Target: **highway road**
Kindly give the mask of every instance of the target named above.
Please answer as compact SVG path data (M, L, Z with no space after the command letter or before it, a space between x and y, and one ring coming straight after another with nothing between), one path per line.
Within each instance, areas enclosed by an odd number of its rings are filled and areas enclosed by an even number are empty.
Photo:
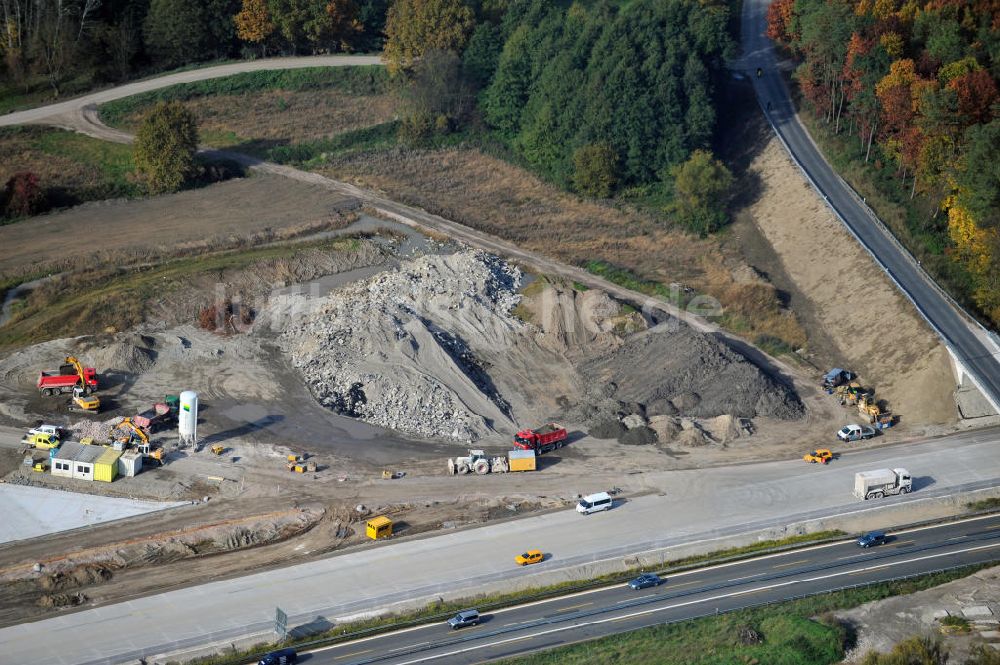
M641 476L652 494L628 498L613 510L585 517L569 510L428 537L373 544L313 562L205 584L0 629L0 653L12 662L52 665L113 662L268 631L278 606L289 615L289 627L321 622L341 622L366 611L389 608L402 601L433 598L460 588L473 592L498 581L537 585L566 578L568 569L601 561L619 562L623 558L669 546L700 542L709 550L725 547L725 537L768 528L781 529L794 522L846 514L870 515L869 520L877 524L877 509L1000 484L1000 455L996 454L1000 428L963 433L925 442L854 451L842 445L843 456L829 466L809 464L796 460L687 471L653 472ZM914 493L865 503L851 496L856 471L904 464L915 477ZM513 555L534 546L549 554L545 562L523 569L513 566ZM502 493L503 477L482 477L486 492L494 483ZM60 634L60 652L52 654L47 637Z
M789 598L962 565L1000 560L1000 515L890 534L886 545L862 550L851 540L674 574L660 586L635 592L622 584L482 614L482 624L454 631L443 622L318 649L302 660L310 665L364 665L369 663L408 665L432 662L436 665L464 664L512 656L641 628Z
M770 109L767 114L773 126L796 161L848 228L871 253L974 377L1000 412L1000 350L984 331L964 316L936 286L926 274L887 232L883 230L826 161L800 122L780 71L772 42L766 36L766 12L771 0L748 0L743 3L741 68L750 75L762 107ZM753 74L761 67L762 75L759 79Z

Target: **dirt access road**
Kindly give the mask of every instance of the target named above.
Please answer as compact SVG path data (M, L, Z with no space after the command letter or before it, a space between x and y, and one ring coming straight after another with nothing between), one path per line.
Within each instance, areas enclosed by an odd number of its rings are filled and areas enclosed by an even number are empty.
M696 330L717 336L774 376L788 383L795 383L798 394L810 394L812 381L782 361L771 358L752 345L727 333L709 322L660 299L655 299L597 277L582 269L568 266L521 249L515 245L425 211L389 200L373 192L317 174L268 162L246 155L229 151L207 151L224 158L230 159L258 172L275 175L316 186L360 201L374 209L378 216L443 233L456 240L509 258L539 272L603 290L617 298L640 305L647 316L660 321L673 317L679 318ZM378 56L318 56L306 58L285 58L238 63L169 75L114 88L60 103L12 114L0 119L0 125L31 123L55 125L114 142L131 142L131 135L105 126L97 118L96 105L116 99L181 83L227 76L248 71L325 66L345 66L379 64Z

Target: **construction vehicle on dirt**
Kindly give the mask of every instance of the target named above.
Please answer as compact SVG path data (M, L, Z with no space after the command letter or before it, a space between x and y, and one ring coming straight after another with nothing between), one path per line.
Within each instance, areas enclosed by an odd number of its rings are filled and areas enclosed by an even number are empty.
M162 467L164 454L162 447L154 447L151 443L147 432L130 418L125 418L113 428L111 435L112 441L119 443L124 447L134 446L145 458L156 460Z
M73 389L73 395L68 406L70 411L81 411L89 413L97 413L100 409L100 399L95 395L86 393L81 387L78 386Z
M840 400L841 405L856 404L862 395L866 395L869 393L859 383L855 381L850 382L836 387L835 392Z
M534 451L512 450L505 456L489 456L482 450L469 450L469 456L448 459L448 470L450 475L460 475L472 472L482 476L491 473L502 473L522 471L533 471L537 469L537 459Z
M539 455L562 447L566 443L568 436L567 430L562 426L556 423L549 423L536 429L527 429L517 432L513 440L514 447L523 450L532 450Z
M504 456L488 457L484 450L469 450L469 456L448 458L448 470L451 475L460 475L473 472L479 475L485 475L489 473L504 473L510 470L508 459Z
M84 395L88 395L97 390L98 386L98 379L96 369L92 367L83 367L77 358L68 355L58 370L44 370L40 373L37 383L37 387L42 394L48 396L70 392L79 387Z

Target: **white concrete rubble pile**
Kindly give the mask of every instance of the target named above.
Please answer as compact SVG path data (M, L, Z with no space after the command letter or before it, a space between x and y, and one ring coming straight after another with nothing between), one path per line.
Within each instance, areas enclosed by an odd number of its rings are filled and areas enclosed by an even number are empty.
M300 308L281 336L282 346L302 373L315 398L324 406L384 427L424 437L471 441L495 431L498 425L511 426L510 408L476 352L497 353L514 344L524 325L510 311L519 301L520 270L499 258L480 251L465 250L451 255L424 256L404 263L399 267L331 293L316 307Z

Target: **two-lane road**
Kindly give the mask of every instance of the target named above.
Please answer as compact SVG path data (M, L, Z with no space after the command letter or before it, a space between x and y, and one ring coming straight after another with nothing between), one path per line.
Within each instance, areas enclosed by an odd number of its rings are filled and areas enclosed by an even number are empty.
M1000 349L982 328L967 319L932 282L926 274L898 244L871 216L826 161L798 119L795 108L779 69L772 42L766 37L766 12L771 0L747 0L743 4L741 66L751 74L757 95L773 126L792 156L847 227L876 259L923 316L943 339L960 362L972 375L1000 413ZM762 77L753 76L758 67L762 70Z
M757 604L956 566L1000 560L1000 515L892 534L884 546L861 550L852 540L670 575L662 586L638 591L618 585L483 614L482 624L454 632L442 622L319 649L303 660L310 665L363 665L382 662L388 665L463 664L501 658L664 623L688 619Z

